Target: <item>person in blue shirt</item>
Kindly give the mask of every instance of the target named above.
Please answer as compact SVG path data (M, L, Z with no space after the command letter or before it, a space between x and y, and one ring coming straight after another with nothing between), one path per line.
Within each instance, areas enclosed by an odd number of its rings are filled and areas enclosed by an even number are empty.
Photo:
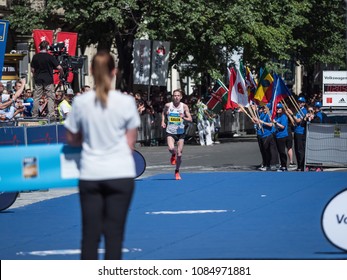
M259 117L254 117L253 119L255 126L257 134L258 142L260 150L262 157L262 166L258 169L262 171L276 170L276 165L278 162L276 143L274 137L274 127L271 121L270 116L266 111L265 106L258 106L258 113Z
M26 89L24 92L24 103L26 104L24 108L24 112L23 112L25 117L32 117L32 113L34 102L34 100L32 96L32 92L31 89Z
M273 122L276 130L275 135L277 148L280 160L280 167L277 171L287 171L287 154L286 150L288 138L288 118L284 111L283 105L279 102L276 107L276 116Z
M306 135L306 122L304 119L307 113L306 104L306 99L302 96L298 98L299 108L298 112L294 115L292 111L288 108L288 113L290 114L293 119L295 123L294 132L294 143L295 153L297 161L297 171L304 171L305 157Z
M314 106L314 114L315 116L312 122L317 123L325 123L325 119L326 117L325 113L323 113L321 109L322 105L322 103L318 101L316 103L315 101L313 108Z

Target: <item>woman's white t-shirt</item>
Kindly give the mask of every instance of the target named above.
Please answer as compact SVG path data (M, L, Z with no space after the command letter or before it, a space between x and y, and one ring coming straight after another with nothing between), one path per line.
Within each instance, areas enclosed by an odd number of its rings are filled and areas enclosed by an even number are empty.
M73 133L82 132L83 138L80 167L80 179L87 180L101 180L125 178L135 178L135 165L131 149L129 148L126 137L126 130L137 128L140 124L140 120L133 97L125 95L118 91L110 91L108 95L107 105L104 109L101 104L96 98L95 91L89 91L82 95L76 96L72 105L72 109L65 122L65 127Z

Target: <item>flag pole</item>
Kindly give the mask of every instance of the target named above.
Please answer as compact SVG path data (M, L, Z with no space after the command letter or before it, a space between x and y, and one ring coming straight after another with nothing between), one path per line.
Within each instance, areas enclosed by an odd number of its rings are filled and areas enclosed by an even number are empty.
M279 102L281 102L281 103L284 107L286 112L287 112L289 108L285 101L286 100L283 100ZM293 126L295 125L294 121L291 115L287 114L287 116L291 122Z
M301 110L300 111L300 107L299 105L296 101L293 96L289 95L290 100L297 111L303 118L304 116Z
M252 120L253 120L251 116L248 114L243 105L238 104L241 110Z

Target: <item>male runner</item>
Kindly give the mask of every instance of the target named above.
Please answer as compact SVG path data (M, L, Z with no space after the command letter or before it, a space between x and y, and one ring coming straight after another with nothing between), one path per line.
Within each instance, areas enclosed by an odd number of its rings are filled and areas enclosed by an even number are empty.
M168 149L171 154L171 159L170 161L172 165L176 165L175 176L175 180L181 180L179 172L180 165L181 165L185 134L184 126L184 121L192 122L192 118L189 109L187 105L181 102L184 93L182 89L177 89L173 91L172 98L173 101L165 104L162 114L162 127L166 129ZM177 142L177 152L175 146L175 142ZM167 125L165 121L165 120L167 120Z

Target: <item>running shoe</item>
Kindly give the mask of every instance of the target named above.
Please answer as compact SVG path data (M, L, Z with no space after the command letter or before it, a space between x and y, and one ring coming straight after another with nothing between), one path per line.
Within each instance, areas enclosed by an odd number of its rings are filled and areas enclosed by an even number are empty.
M175 170L175 179L177 180L181 180L181 177L178 170Z
M174 154L173 153L170 160L171 164L172 165L176 165L176 155Z
M286 167L281 167L276 171L279 172L284 172L288 171Z
M290 163L288 167L289 170L293 170L297 169L297 165L294 163Z

